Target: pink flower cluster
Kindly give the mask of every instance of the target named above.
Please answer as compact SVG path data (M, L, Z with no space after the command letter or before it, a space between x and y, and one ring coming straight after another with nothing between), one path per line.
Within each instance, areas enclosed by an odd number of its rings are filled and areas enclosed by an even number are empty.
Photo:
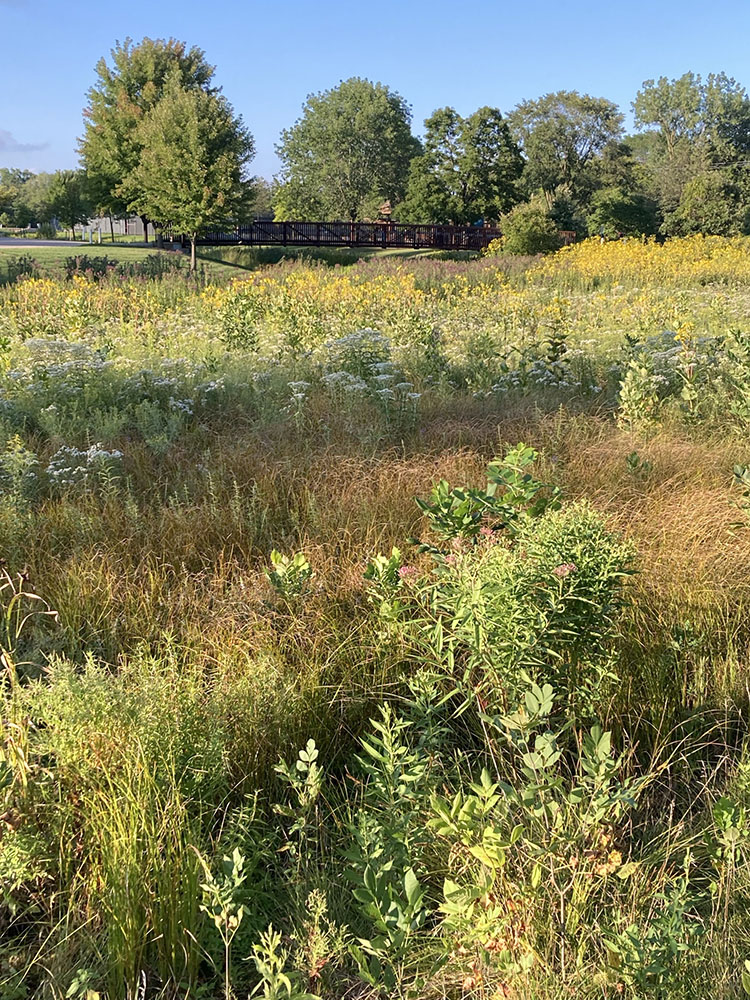
M577 571L577 566L573 563L563 563L554 568L552 572L557 578L563 579Z
M419 575L417 567L410 565L404 565L398 569L398 574L401 580L406 583L415 582Z

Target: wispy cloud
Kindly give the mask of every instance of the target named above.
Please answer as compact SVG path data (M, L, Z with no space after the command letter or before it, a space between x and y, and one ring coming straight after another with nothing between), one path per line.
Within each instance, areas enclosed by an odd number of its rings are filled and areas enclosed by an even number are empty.
M24 143L20 142L14 137L12 133L6 130L0 129L0 153L14 153L35 152L46 148L49 143ZM0 0L0 5L7 4L7 0Z

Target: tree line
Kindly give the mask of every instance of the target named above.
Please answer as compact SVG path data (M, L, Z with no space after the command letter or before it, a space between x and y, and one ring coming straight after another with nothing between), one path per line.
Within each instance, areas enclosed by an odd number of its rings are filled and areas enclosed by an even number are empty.
M141 216L145 230L170 226L192 239L208 228L241 222L272 212L276 219L368 220L383 217L406 222L473 224L493 221L505 229L509 249L531 253L554 247L560 230L609 236L643 234L683 235L699 232L727 235L750 232L750 98L742 86L724 73L646 81L633 99L634 134L626 135L623 114L612 100L564 90L521 102L506 114L488 105L465 117L452 107L439 108L425 120L422 139L413 135L411 109L403 97L385 85L355 77L307 98L298 121L282 132L277 148L282 170L271 183L247 175L254 151L253 136L213 81L214 71L201 50L178 41L145 39L136 45L128 38L97 64L95 81L89 92L79 146L81 170L34 175L20 170L0 169L0 224L21 226L55 220L72 229L95 213L112 217Z
M425 121L422 141L412 136L410 110L404 99L384 86L355 78L307 99L300 119L283 134L277 150L283 165L272 195L277 218L374 218L387 201L391 217L399 221L468 224L493 221L533 250L550 248L560 230L609 236L643 234L684 235L699 232L727 235L750 232L750 98L742 86L722 72L703 78L690 72L678 79L646 80L633 101L635 132L626 136L622 111L611 100L564 90L521 102L504 116L498 108L486 106L463 118L453 107L439 108Z

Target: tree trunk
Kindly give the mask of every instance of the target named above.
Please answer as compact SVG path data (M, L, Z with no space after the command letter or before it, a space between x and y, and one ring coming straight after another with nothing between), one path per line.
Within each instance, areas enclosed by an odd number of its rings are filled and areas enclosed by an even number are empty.
M144 241L147 245L149 241L148 238L148 228L149 220L145 217L141 215L141 220L143 224L144 230Z
M191 256L190 269L191 273L195 273L196 269L196 241L197 237L194 233L191 237Z
M110 212L109 216L111 235L111 242L114 243L114 233L113 216Z
M74 242L76 238L75 233L75 227L71 225L72 239Z

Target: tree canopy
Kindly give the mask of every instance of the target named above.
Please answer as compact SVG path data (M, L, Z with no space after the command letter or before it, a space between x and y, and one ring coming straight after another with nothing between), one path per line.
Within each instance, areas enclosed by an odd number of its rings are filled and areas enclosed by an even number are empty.
M87 191L86 177L82 171L62 170L56 172L52 177L48 192L51 213L63 226L71 228L75 239L75 227L86 223L90 217L91 209Z
M355 220L376 215L381 204L387 200L394 204L405 195L410 161L421 150L411 131L411 112L404 99L385 85L354 77L333 89L308 96L299 121L282 133L277 152L282 162L280 185L275 198L276 217L283 219L312 217Z
M35 175L31 171L15 168L0 168L0 225L22 227L28 225L33 217L24 199L24 188Z
M664 218L663 229L670 233L699 232L737 233L745 230L750 204L750 184L747 179L746 161L750 151L750 99L742 86L724 73L710 74L705 80L689 71L677 79L646 80L633 102L634 120L639 131L649 192L659 203Z
M423 143L411 133L411 109L402 96L383 84L355 77L306 98L299 120L282 132L277 150L282 170L272 181L244 175L253 149L252 137L213 82L214 71L201 49L173 39L125 39L97 64L95 84L89 89L80 149L83 170L34 175L27 171L0 169L0 223L8 226L59 221L75 227L93 212L122 217L137 211L146 226L168 222L192 234L216 224L250 222L257 215L286 219L368 220L386 213L398 221L467 224L500 220L523 231L573 230L577 233L627 234L750 233L750 97L742 85L724 73L645 80L633 102L635 133L625 136L621 111L608 99L565 89L521 102L507 115L488 105L465 117L451 106L436 109L425 121ZM519 204L531 204L529 211L510 214Z
M140 214L160 221L191 237L191 268L195 270L195 241L202 230L231 222L233 216L241 207L246 194L243 173L254 152L253 138L226 99L217 93L184 86L179 72L175 69L167 82L163 96L148 112L139 124L138 139L142 146L140 157L131 177L136 194L131 203Z
M398 211L399 218L409 221L442 223L471 224L483 218L496 220L518 200L517 183L524 166L519 150L500 111L495 108L483 107L464 119L453 108L447 107L438 110L425 121L424 153L412 159L406 199Z
M96 66L97 81L88 92L88 103L84 111L85 125L79 148L88 177L92 197L99 211L118 216L124 215L133 210L134 203L141 193L136 176L143 148L141 123L162 97L168 80L176 73L183 88L213 94L218 92L211 84L214 68L207 63L203 51L196 47L189 48L181 41L144 38L137 46L128 38L112 50L112 67L103 57ZM144 227L151 217L144 215Z
M581 196L586 181L586 173L594 161L610 144L619 140L623 133L623 116L615 104L607 99L582 95L575 91L558 91L536 99L521 102L509 115L509 121L525 157L524 183L528 193L538 190L543 192L550 206L559 192L574 198Z

